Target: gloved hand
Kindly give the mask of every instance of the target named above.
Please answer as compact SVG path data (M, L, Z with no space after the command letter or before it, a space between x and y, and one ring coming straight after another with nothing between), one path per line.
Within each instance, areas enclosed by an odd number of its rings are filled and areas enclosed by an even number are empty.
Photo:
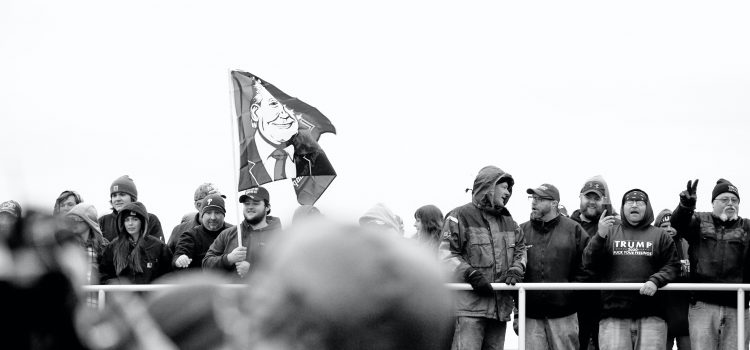
M697 196L696 191L697 193L698 178L694 181L687 181L687 190L680 192L680 204L685 207L690 208L695 208L697 200Z
M494 292L490 283L484 276L481 272L473 268L468 268L464 274L464 278L468 284L470 283L474 291L481 295L486 296L492 295Z
M515 285L515 284L523 281L523 274L516 268L510 268L503 277L507 285Z

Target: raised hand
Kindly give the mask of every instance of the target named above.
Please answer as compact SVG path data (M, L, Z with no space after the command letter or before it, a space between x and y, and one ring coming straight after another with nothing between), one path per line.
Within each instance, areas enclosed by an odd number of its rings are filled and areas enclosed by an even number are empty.
M687 186L686 190L680 193L680 202L683 206L691 208L695 207L697 200L697 186L700 179L695 179L697 180L687 182Z
M601 215L599 219L597 234L602 238L606 238L607 234L606 233L609 227L613 226L615 222L615 220L614 216L606 216L607 212L606 208Z

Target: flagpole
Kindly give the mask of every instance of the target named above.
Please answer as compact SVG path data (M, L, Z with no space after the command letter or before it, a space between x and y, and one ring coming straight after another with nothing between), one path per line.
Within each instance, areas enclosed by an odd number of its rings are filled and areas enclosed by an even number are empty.
M237 189L239 184L239 177L238 172L240 171L241 167L238 160L237 152L237 148L241 147L238 142L233 140L238 140L239 136L238 116L235 115L236 108L235 104L233 79L231 74L232 70L228 70L230 93L230 111L231 125L230 123L232 137L230 137L232 147L233 165L233 174L234 180L232 193L234 193L234 202L238 207L236 212L237 226L237 235L238 247L242 247L242 224L243 220L242 207L239 206L239 198Z

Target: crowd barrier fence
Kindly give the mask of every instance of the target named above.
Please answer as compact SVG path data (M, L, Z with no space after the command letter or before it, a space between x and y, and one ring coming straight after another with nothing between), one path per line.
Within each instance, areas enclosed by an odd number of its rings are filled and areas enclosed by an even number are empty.
M513 286L500 283L491 283L494 290L518 290L519 319L518 344L518 350L525 350L525 327L526 291L531 290L640 290L644 283L519 283ZM743 350L745 341L744 324L744 306L745 290L750 289L750 284L722 284L700 283L672 283L659 289L657 293L664 291L732 291L737 293L737 309L738 349ZM84 291L98 293L98 305L100 309L104 308L106 301L106 292L149 292L173 288L179 286L172 284L152 284L150 285L93 285L83 286ZM471 285L466 283L447 283L446 287L451 290L472 290ZM223 287L232 288L244 288L244 284L227 284Z

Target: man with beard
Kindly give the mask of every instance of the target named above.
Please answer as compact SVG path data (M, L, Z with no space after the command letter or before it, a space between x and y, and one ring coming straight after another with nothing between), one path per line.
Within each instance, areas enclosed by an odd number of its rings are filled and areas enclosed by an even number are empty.
M174 227L170 235L167 243L171 251L175 252L177 247L177 243L181 235L191 229L202 224L201 221L201 207L204 203L204 199L209 195L214 194L221 194L216 185L212 183L203 183L194 191L194 206L198 212L186 213L180 223ZM226 198L223 194L221 198ZM201 263L199 259L197 263Z
M196 226L181 234L176 246L173 261L174 266L178 268L201 268L202 261L205 256L207 251L221 231L234 226L225 223L225 204L221 195L217 194L211 194L204 198L201 205L200 217L201 225Z
M520 226L525 235L528 259L524 281L533 283L572 282L583 280L584 275L582 268L582 255L590 237L578 223L560 214L557 209L560 199L559 190L551 184L543 184L534 189L527 189L531 203L531 219ZM559 350L577 349L579 345L578 330L577 305L574 291L527 291L526 328L526 348L544 350L550 349Z
M247 190L239 197L239 202L243 204L243 210L244 220L241 224L242 246L238 246L237 234L238 226L225 229L219 234L211 245L202 261L203 269L211 268L222 269L228 272L235 272L241 278L245 277L254 267L258 260L258 256L270 238L270 234L281 229L280 219L267 215L271 212L269 192L263 187L254 187Z
M615 222L619 225L619 219L616 212L612 209L608 186L602 176L598 175L591 178L585 183L580 192L580 209L574 211L570 218L579 223L586 231L589 237L596 236L600 216L606 210L609 215L614 218ZM599 318L601 310L601 305L598 291L580 291L581 299L586 304L581 304L578 312L579 326L579 350L598 350L598 336ZM589 278L589 282L598 282Z
M748 257L750 222L738 216L740 197L737 187L725 179L719 179L712 192L713 212L695 212L698 180L688 181L687 189L680 194L680 203L673 213L670 224L677 230L677 235L686 238L690 246L688 253L691 267L691 281L697 283L748 283ZM694 292L694 303L690 306L688 314L691 349L737 349L737 305L735 292ZM750 327L746 297L745 302L745 349L749 341Z
M621 224L616 224L613 216L606 217L606 210L600 217L597 233L590 241L584 252L584 268L595 273L602 282L613 283L644 283L639 291L601 291L602 307L601 320L599 324L599 344L602 350L617 349L644 349L663 350L666 344L667 330L665 319L664 292L654 296L658 289L675 279L680 268L680 263L677 257L674 241L663 229L652 226L654 215L647 193L639 189L632 189L623 195L621 211Z
M504 283L512 285L523 280L526 263L526 248L523 232L511 216L506 206L511 195L514 181L511 175L494 166L488 166L481 169L474 182L471 202L458 207L447 214L442 230L442 238L439 248L439 256L446 261L459 281L471 284L473 290L456 292L456 325L453 340L452 349L456 350L503 349L507 323L510 319L513 307L513 293L509 291L495 292L490 283Z

